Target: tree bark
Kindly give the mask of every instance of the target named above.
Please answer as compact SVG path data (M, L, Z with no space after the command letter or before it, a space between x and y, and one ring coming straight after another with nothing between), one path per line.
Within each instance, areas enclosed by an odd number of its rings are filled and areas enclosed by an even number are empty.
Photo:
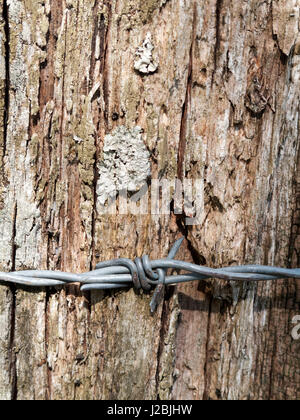
M300 168L299 153L300 40L299 33L299 0L249 0L241 2L225 0L92 0L1 0L0 53L0 270L47 269L81 272L88 271L99 261L117 257L133 258L148 253L152 259L165 257L174 240L183 234L186 240L178 258L213 267L249 263L299 267ZM168 288L163 302L153 317L149 313L150 295L126 291L81 293L77 285L43 291L0 285L0 399L299 399L299 342L291 337L292 318L299 313L299 293L294 279L254 284L231 284L213 279ZM202 225L187 227L184 217L173 213L161 217L99 214L99 200L104 188L101 175L105 144L121 127L128 131L140 126L144 132L140 149L147 148L152 178L202 179L205 187L205 210ZM157 72L143 74L134 69L135 53L149 31L152 36L153 54L159 65Z

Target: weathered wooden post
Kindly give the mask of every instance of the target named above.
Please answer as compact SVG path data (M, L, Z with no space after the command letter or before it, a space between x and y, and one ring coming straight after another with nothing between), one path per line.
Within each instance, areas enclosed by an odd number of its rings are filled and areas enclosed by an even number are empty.
M300 62L299 7L298 2L277 0L237 2L226 0L187 1L167 0L35 0L1 0L0 53L0 270L51 269L78 272L88 271L96 262L116 257L133 258L147 253L153 258L165 257L178 234L186 237L180 258L213 267L250 263L295 267L300 265L299 254L299 124ZM299 313L295 279L278 282L227 286L225 281L198 282L170 288L154 317L149 312L150 295L140 296L131 291L81 293L76 285L60 289L30 290L25 288L0 286L0 399L194 399L299 399L299 341L292 338L293 317ZM187 226L185 215L168 214L164 215L101 214L100 208L111 188L111 177L119 183L125 175L132 192L149 179L199 179L203 181L205 206L201 225ZM134 144L133 166L126 150ZM116 143L118 153L109 154Z

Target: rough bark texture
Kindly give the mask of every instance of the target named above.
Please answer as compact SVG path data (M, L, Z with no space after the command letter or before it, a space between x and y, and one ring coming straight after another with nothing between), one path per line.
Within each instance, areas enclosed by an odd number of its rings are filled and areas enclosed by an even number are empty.
M0 270L5 271L24 269L57 269L81 272L90 269L97 261L120 256L132 258L149 252L151 258L164 257L175 239L182 234L187 238L179 258L215 267L231 264L258 263L292 267L300 266L299 247L300 178L299 149L300 42L298 0L233 1L227 0L34 0L1 0L0 45ZM138 296L135 291L81 294L77 286L42 291L0 286L0 398L5 399L231 399L295 399L300 397L299 342L291 338L292 318L300 312L295 279L271 283L229 285L220 281L197 282L169 289L157 313L151 318L149 310L150 295ZM137 125L144 130L143 138L149 154L152 177L203 178L205 187L205 216L200 226L186 227L184 218L173 214L152 220L151 216L101 216L98 210L99 176L106 136L121 126L133 130ZM159 71L144 75L134 70L135 50L142 45L148 31L152 34L155 60L159 62Z

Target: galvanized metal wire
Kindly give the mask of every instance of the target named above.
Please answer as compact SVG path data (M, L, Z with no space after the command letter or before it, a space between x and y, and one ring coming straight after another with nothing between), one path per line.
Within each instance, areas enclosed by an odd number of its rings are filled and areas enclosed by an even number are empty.
M300 279L300 268L289 269L270 266L256 265L233 266L215 269L177 260L175 258L184 238L180 238L173 246L167 258L151 261L147 255L133 261L125 258L114 259L97 264L95 270L81 274L68 273L57 271L49 271L31 270L6 273L0 271L0 283L34 287L49 287L62 286L69 283L80 283L82 291L130 288L134 287L137 291L141 289L147 292L156 287L150 306L153 313L156 309L164 286L193 281L204 280L210 278L222 279L230 281L272 281L285 278L295 278ZM186 272L178 275L167 275L167 269Z

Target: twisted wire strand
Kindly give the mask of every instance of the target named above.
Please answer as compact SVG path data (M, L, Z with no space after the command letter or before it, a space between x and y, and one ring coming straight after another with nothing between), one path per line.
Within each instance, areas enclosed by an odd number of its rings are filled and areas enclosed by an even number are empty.
M94 290L120 289L133 287L138 290L149 291L155 286L157 287L150 305L152 310L157 307L159 291L166 285L175 285L179 283L201 280L212 278L222 279L230 281L258 281L275 280L285 278L295 278L300 279L300 268L293 269L289 269L270 266L258 265L231 266L219 269L215 269L186 262L174 259L184 239L180 238L173 246L167 258L155 260L151 261L147 255L141 258L137 258L133 261L125 258L114 259L109 261L102 262L96 265L96 269L87 273L77 274L45 270L44 271L36 270L21 271L8 273L0 272L0 282L5 284L10 283L24 286L37 287L43 287L62 286L69 283L81 283L81 291ZM167 276L167 269L187 272L183 274Z

